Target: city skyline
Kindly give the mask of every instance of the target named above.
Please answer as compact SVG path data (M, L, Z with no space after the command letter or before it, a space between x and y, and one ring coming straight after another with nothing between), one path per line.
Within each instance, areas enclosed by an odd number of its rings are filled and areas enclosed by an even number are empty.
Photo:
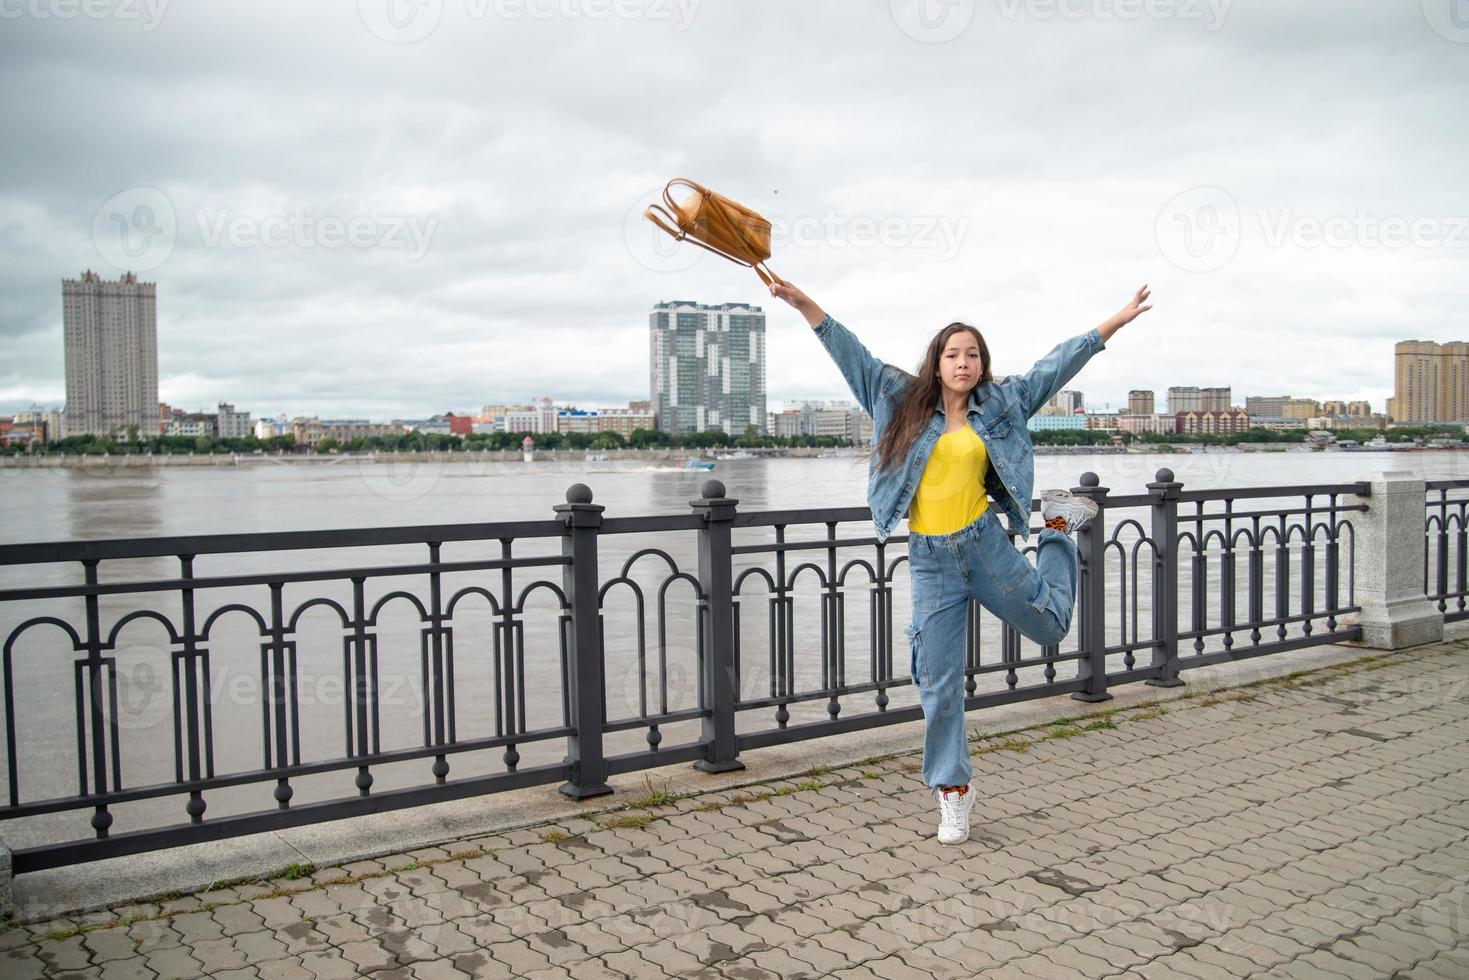
M87 405L102 399L103 376L95 362L104 351L113 360L128 360L137 378L128 378L127 393L148 392L161 417L164 407L180 412L157 394L156 283L139 280L129 272L110 282L88 268L76 279L61 280L67 327L63 352L68 365L68 391L84 395ZM688 324L710 322L687 352L703 359L704 336L717 337L735 324L739 352L751 367L739 370L735 385L752 418L817 402L840 402L846 399L813 396L768 400L765 394L765 315L761 306L742 303L705 304L690 300L672 300L656 303L650 316L649 350L651 361L648 398L629 398L627 404L648 400L667 413L669 392L660 371L669 354L661 349L669 342L669 314L682 314ZM1209 387L1170 385L1165 403L1168 415L1191 410L1218 411L1256 401L1313 401L1334 404L1348 399L1315 399L1308 395L1249 395L1235 404L1230 385ZM528 408L548 399L561 409L597 411L622 407L591 403L575 397L555 399L543 394L512 403ZM1082 410L1084 391L1069 389L1058 393L1048 407L1066 414L1078 410L1096 413L1095 400ZM1440 348L1432 342L1398 341L1395 345L1395 385L1403 382L1404 353ZM101 434L107 429L99 409L91 409L88 422L74 422L75 433ZM258 418L348 418L352 416L319 412L270 412ZM1144 396L1151 405L1155 389L1128 389L1126 406L1114 411L1134 414L1134 404ZM436 407L387 421L470 414ZM100 324L109 319L130 332L125 336L102 336ZM724 369L699 374L725 381L725 399L729 400L728 352ZM53 407L34 402L19 411L64 410L66 401ZM1469 348L1469 343L1453 342L1443 346L1449 353ZM1109 402L1103 400L1101 412L1114 412ZM708 395L702 388L684 394ZM116 424L139 424L130 417ZM1070 408L1058 405L1064 395Z
M833 29L819 6L703 3L684 24L653 16L474 18L456 8L423 37L387 36L357 8L264 2L214 11L171 4L158 23L15 16L0 37L0 71L20 97L7 103L0 251L5 271L0 412L65 397L55 279L90 267L113 279L128 270L159 284L160 397L167 402L383 418L549 392L612 405L643 395L645 310L673 297L765 305L768 314L768 389L773 399L839 397L843 384L794 310L776 308L753 272L663 235L640 215L670 177L689 175L772 220L772 270L803 288L883 359L912 370L928 336L955 318L981 327L1001 372L1022 371L1056 343L1100 323L1148 281L1157 309L1119 333L1076 382L1098 404L1124 405L1129 388L1230 384L1237 390L1384 403L1396 340L1463 338L1462 220L1469 202L1458 168L1469 134L1441 122L1469 93L1462 46L1438 31L1417 5L1340 4L1327 19L1288 5L1232 5L1220 25L1162 13L1047 15L1040 5L947 5L973 16L950 36L924 33L880 3L838 19L844 71L801 55L809 40ZM748 53L742 100L712 99L700 68L736 47ZM516 99L482 98L473 86L490 62L518 81Z

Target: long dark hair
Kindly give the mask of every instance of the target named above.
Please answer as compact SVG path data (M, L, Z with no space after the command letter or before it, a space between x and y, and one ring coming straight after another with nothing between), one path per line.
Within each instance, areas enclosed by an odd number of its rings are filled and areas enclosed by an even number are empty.
M901 401L891 421L884 430L875 448L879 469L892 469L902 462L908 450L932 415L942 389L938 361L950 338L959 331L967 331L976 339L981 359L981 371L975 386L992 381L990 352L984 339L976 327L956 320L936 333L928 345L916 375L910 376L910 382L900 395ZM870 449L858 458L870 458L874 451Z

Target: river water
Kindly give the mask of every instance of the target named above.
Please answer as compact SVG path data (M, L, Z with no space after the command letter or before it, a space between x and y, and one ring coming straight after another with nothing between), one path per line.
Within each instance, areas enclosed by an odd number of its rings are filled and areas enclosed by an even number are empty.
M687 514L706 479L718 478L742 510L865 506L866 462L849 457L721 460L713 473L686 472L671 465L632 461L492 463L257 462L235 466L0 470L7 520L0 531L4 543L553 519L569 485L585 482L608 517ZM601 582L620 577L628 558L651 547L603 597L608 719L696 707L696 604L692 585L671 573L697 575L696 534L682 531L647 535L603 535L599 543ZM1035 489L1077 486L1082 472L1093 471L1114 496L1141 493L1160 467L1169 467L1186 490L1354 482L1390 469L1428 480L1469 478L1469 452L1046 454L1037 457ZM78 792L75 653L59 629L39 625L15 638L12 663L21 800L35 800ZM175 777L171 644L161 624L138 619L117 635L118 723L123 787L169 782ZM260 635L252 618L230 611L213 623L207 640L215 774L264 766ZM526 728L561 724L561 672L555 594L536 580L561 585L560 567L516 569L507 593L499 571L444 574L445 597L477 585L504 603L526 594L523 611ZM319 604L302 614L295 633L302 761L337 758L346 752L343 630L334 612ZM381 745L384 750L424 744L425 691L419 614L407 599L387 600L377 621ZM453 616L455 733L462 739L496 734L494 618L485 599L467 593ZM424 545L199 556L194 575L344 569L425 561ZM822 550L788 552L786 574L792 585L792 657L798 691L822 686ZM746 698L770 695L770 609L761 577L749 576L740 591L741 690ZM865 683L871 674L868 572L854 563L843 578L845 680ZM88 835L85 812L0 824L10 846ZM1119 617L1130 614L1132 535L1108 564L1108 643L1125 640ZM103 636L128 612L150 608L182 626L178 592L107 595L101 603ZM0 602L0 637L34 616L55 615L85 630L81 599ZM893 576L892 674L906 678L909 652L903 630L911 618L906 568L897 564ZM225 604L244 603L268 616L270 594L264 585L197 590L198 624ZM183 820L181 799L119 805L115 832ZM0 567L0 588L81 583L79 566ZM208 794L209 815L273 808L272 782ZM176 577L177 558L102 561L101 582ZM351 610L351 588L344 578L287 585L286 614L315 598L330 598ZM295 781L296 803L355 794L350 770ZM431 782L426 760L375 768L376 789ZM450 755L450 778L504 771L498 750ZM368 607L395 589L427 598L426 574L367 579ZM499 540L444 544L444 561L502 557ZM564 739L519 745L522 765L558 762L565 751ZM980 663L998 661L1001 626L981 616ZM609 754L645 748L646 726L608 737ZM560 554L560 540L516 540L513 556ZM827 718L825 698L791 707L792 723ZM1141 556L1140 637L1150 636L1147 561ZM665 747L697 738L697 722L664 726ZM774 708L740 713L741 732L771 727ZM774 541L771 528L737 529L735 545ZM841 548L838 565L876 558L873 546ZM1218 623L1217 554L1207 589L1211 626ZM872 694L843 699L843 714L873 710ZM787 541L824 537L825 525L788 528ZM839 525L838 537L871 536L870 520ZM737 556L736 571L756 565L774 570L772 555ZM1273 561L1266 560L1265 612L1274 610ZM1324 606L1324 552L1317 553L1317 607ZM1004 687L1003 672L978 677L980 691ZM1180 609L1189 610L1189 575L1180 567ZM891 691L894 706L916 703L910 686ZM1045 681L1038 666L1019 671L1020 685ZM1243 557L1239 558L1239 616L1245 614ZM883 556L890 567L906 550L890 543ZM659 656L666 660L667 691L657 686ZM640 622L647 673L638 670ZM1057 679L1074 676L1072 663L1060 663ZM1135 518L1148 525L1145 510L1111 515ZM1039 648L1022 640L1021 655L1034 656Z

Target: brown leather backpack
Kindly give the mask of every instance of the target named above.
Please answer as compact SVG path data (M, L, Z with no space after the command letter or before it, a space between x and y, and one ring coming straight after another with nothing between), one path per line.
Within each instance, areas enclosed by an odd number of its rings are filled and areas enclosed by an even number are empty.
M655 203L642 213L677 241L688 240L740 265L752 268L766 285L785 282L767 267L761 268L771 255L771 223L754 211L689 179L676 177L665 186L662 195L667 208ZM694 192L679 205L673 201L670 190L679 183L688 187ZM672 227L653 212L659 212L677 227Z

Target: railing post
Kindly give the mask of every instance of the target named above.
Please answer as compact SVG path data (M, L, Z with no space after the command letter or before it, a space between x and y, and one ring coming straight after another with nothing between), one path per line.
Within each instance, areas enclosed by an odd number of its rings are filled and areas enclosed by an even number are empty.
M722 772L743 769L745 765L738 760L738 748L735 732L735 704L738 696L733 631L731 528L738 500L725 498L725 487L721 481L711 479L702 486L701 499L689 501L696 513L701 514L704 522L699 532L698 575L706 605L702 623L705 657L701 672L701 707L707 711L701 724L705 757L695 762L693 767L706 772Z
M575 800L611 793L603 744L605 714L603 653L600 641L598 566L598 533L605 507L592 503L592 490L579 482L566 491L566 503L553 506L567 528L562 540L562 554L572 560L563 569L563 587L571 612L571 641L566 691L573 734L569 735L566 761L571 765L571 778L558 789Z
M1339 621L1346 626L1361 626L1361 641L1351 641L1370 648L1393 650L1438 641L1443 637L1444 616L1425 595L1423 577L1426 542L1425 515L1426 511L1425 482L1402 470L1379 473L1371 481L1368 495L1350 494L1349 504L1366 504L1366 511L1351 513L1355 603L1361 612L1344 614Z
M1176 687L1185 683L1179 676L1177 603L1178 591L1178 501L1182 483L1175 481L1173 471L1161 467L1155 474L1155 481L1146 485L1153 499L1151 507L1151 538L1156 552L1152 572L1153 592L1153 631L1152 666L1159 675L1146 681L1147 686Z
M1079 680L1084 681L1085 689L1073 693L1071 698L1086 702L1097 702L1111 699L1112 695L1108 693L1106 675L1105 590L1106 498L1109 488L1099 486L1099 478L1094 472L1088 471L1080 475L1081 486L1072 488L1073 495L1090 499L1099 506L1097 515L1076 532L1078 559L1078 580L1076 600L1079 607L1079 649L1083 656L1077 662Z

